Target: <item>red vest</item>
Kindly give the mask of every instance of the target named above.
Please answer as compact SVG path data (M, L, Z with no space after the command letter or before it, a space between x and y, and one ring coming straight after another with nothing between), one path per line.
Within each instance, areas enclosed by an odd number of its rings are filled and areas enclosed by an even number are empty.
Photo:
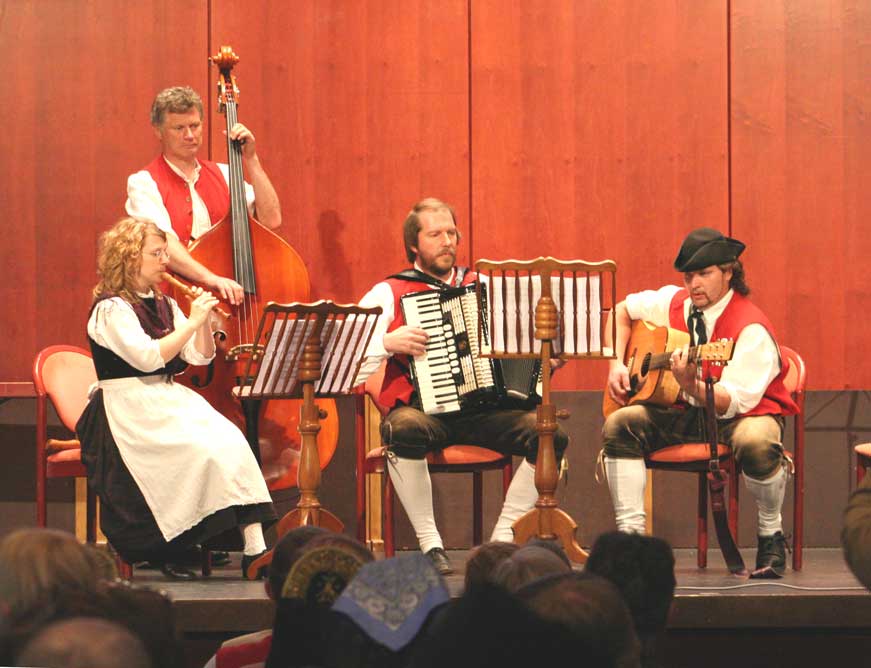
M190 242L192 227L192 206L188 183L172 170L161 154L145 168L155 181L164 204L168 212L173 228L182 244L186 246ZM206 205L213 226L227 215L230 203L229 188L217 164L206 160L200 160L201 170L195 189Z
M409 371L410 360L406 354L396 354L388 358L386 365L384 378L380 392L378 403L391 409L395 408L399 404L409 404L414 388L410 378ZM436 286L417 281L394 278L389 278L385 280L392 289L394 301L394 310L393 319L386 333L394 331L405 324L400 305L400 296L426 290L435 290ZM465 274L460 285L464 286L476 281L477 273L470 271Z
M737 293L733 293L731 300L717 320L710 338L713 341L723 339L736 341L744 328L751 324L760 324L766 329L776 343L773 327L763 312L748 299ZM783 383L789 367L781 358L781 371L769 385L756 407L740 416L747 416L773 414L792 415L798 413L798 408ZM685 332L689 332L684 314L684 303L689 293L684 289L677 292L671 301L669 315L670 327ZM723 367L715 364L706 366L704 372L717 379L721 376Z

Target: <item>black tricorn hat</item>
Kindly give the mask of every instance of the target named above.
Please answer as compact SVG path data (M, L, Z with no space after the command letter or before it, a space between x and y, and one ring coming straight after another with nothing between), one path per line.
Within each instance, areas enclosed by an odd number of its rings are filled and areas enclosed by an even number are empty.
M695 271L713 265L725 264L736 260L745 248L745 244L737 240L725 236L720 232L712 228L702 227L694 230L686 237L674 262L674 266L677 271L684 272Z

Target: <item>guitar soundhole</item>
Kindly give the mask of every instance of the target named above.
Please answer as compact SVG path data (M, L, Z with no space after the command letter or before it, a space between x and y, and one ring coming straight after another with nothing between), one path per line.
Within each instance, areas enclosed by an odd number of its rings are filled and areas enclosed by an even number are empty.
M651 353L647 353L644 357L641 365L640 372L642 377L647 375L650 369Z

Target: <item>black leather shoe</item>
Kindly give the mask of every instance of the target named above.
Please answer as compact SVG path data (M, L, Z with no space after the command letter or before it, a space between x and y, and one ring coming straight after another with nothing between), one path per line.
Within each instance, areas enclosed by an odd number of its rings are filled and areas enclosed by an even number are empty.
M231 559L228 551L210 551L210 557L211 565L214 567L221 567L230 564Z
M444 549L439 547L434 547L425 554L432 562L437 571L442 575L453 574L453 570L448 557Z
M160 567L161 573L168 578L173 580L188 581L196 580L197 576L194 572L179 564L171 563L163 563Z
M266 553L267 549L257 555L242 555L241 567L243 579L249 579L248 574L248 569L251 564ZM266 566L259 568L254 579L262 579L266 577Z
M758 544L756 562L756 568L750 578L771 579L783 577L786 567L786 553L787 547L786 540L782 532L778 531L772 536L758 536Z

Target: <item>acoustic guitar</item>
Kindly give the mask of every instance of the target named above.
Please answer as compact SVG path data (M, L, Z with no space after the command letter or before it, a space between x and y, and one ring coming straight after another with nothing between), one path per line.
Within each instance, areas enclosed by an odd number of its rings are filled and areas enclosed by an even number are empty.
M670 370L670 358L673 351L689 343L689 334L672 328L655 326L645 321L639 320L633 322L630 337L623 360L629 371L630 387L626 405L641 403L670 406L678 399L680 387ZM724 364L730 360L733 353L734 341L724 340L689 347L688 355L697 363L703 361ZM606 417L622 406L612 399L606 386L603 399L603 413Z

